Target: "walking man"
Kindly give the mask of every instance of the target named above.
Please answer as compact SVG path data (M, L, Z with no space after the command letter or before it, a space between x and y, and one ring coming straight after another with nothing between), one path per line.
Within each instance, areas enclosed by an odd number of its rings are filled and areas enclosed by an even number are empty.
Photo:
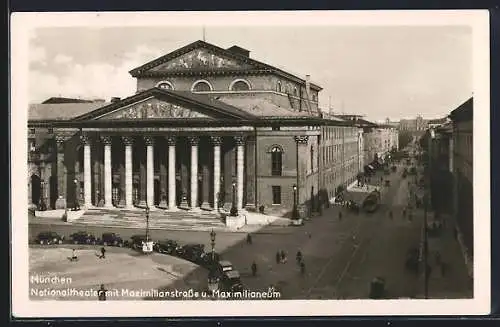
M251 266L252 276L255 277L256 275L257 269L257 265L254 260Z
M101 250L101 255L98 257L101 259L105 259L105 253L106 251L104 247L102 247Z
M247 236L246 240L247 244L252 244L252 236L249 234L247 234Z

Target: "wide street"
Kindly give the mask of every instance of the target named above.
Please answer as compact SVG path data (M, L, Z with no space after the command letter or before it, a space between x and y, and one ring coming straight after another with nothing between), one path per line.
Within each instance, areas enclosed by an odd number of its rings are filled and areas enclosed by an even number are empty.
M416 277L404 269L404 263L407 251L410 247L417 247L420 237L421 219L415 219L411 222L402 218L401 211L407 200L407 182L401 178L401 168L397 172L383 178L391 180L391 186L382 191L382 205L375 213L369 214L362 212L358 215L336 206L326 209L322 216L314 217L301 227L265 227L253 235L253 245L245 244L246 233L217 233L216 242L216 251L222 253L224 259L231 261L236 269L240 271L244 285L251 290L265 290L272 284L281 291L282 299L313 299L368 298L370 282L373 278L379 276L385 278L389 297L416 297L422 289ZM125 237L145 232L141 230L74 226L30 224L30 238L44 230L51 230L67 236L75 231L84 229L96 235L112 230ZM198 242L206 245L206 250L210 249L210 238L207 232L154 230L150 232L153 239L175 239L182 243ZM204 288L206 284L207 272L202 268L197 268L182 279L165 287L169 289ZM298 250L302 251L306 265L306 272L303 276L295 262L295 255ZM277 250L285 250L289 259L286 264L277 264L275 260ZM258 268L257 276L251 276L250 267L254 260ZM379 180L382 173L378 172L372 180ZM343 210L343 220L338 219L339 210ZM391 209L395 217L390 219L388 213Z

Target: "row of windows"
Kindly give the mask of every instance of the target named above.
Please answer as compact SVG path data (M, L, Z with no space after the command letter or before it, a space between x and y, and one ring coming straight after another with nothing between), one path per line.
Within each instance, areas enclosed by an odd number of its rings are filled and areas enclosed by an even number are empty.
M292 94L297 97L300 97L297 87L293 87L293 89L292 90L284 88L282 85L283 84L279 81L278 80L276 87L276 91L280 93L283 93ZM316 102L317 101L317 97L315 93L313 93L312 96L312 101Z
M327 140L330 139L339 139L344 138L344 139L357 137L358 129L356 128L334 127L328 127L323 129L322 134L322 138Z
M212 85L209 81L205 80L198 80L193 83L191 87L191 92L202 92L213 91L214 89ZM229 89L231 91L246 91L251 90L251 86L249 82L243 79L236 79L230 84ZM156 87L163 89L171 90L175 90L174 84L169 81L162 81L157 83Z
M191 87L191 92L205 92L214 91L214 88L210 82L206 80L198 80L193 83ZM231 91L247 91L251 90L251 85L247 80L241 79L236 79L230 84L229 89ZM156 87L164 89L175 90L174 84L169 81L162 81L157 83ZM282 89L281 82L278 82L277 87L277 92L282 93ZM292 92L294 96L299 96L298 92L296 86ZM312 101L317 101L316 94L312 94ZM292 93L288 91L284 93Z

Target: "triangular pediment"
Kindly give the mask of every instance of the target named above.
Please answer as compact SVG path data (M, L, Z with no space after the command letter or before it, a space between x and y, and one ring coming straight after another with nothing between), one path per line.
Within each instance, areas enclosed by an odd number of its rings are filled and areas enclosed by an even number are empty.
M150 69L149 71L158 72L179 71L188 70L228 69L235 70L244 69L250 69L254 66L244 63L232 58L218 54L213 51L203 48L197 48Z
M123 119L127 120L136 119L179 119L202 118L216 118L209 115L178 104L176 104L163 100L158 99L154 97L150 97L150 98L139 101L121 108L120 108L96 118L97 120L106 119L118 120Z
M197 41L147 63L130 71L131 75L135 77L142 76L175 73L190 71L191 72L202 71L236 71L255 70L266 69L265 65L240 54L234 52L202 41Z
M133 120L143 120L147 121L156 120L217 120L221 119L226 120L242 120L254 119L255 117L245 111L201 94L194 94L190 92L172 91L157 88L153 88L127 98L118 101L74 118L75 121L106 120L124 120L128 121Z

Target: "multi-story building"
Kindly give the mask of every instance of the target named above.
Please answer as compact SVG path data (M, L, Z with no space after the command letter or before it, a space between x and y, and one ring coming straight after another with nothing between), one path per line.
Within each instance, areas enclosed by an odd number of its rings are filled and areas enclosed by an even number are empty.
M420 116L418 116L414 119L401 119L399 123L399 128L401 131L418 132L416 131L423 132L427 129L428 121L427 119L424 119Z
M112 208L157 207L163 210L216 210L234 204L240 209L266 208L266 212L289 216L295 203L303 216L319 209L319 196L323 188L327 194L337 185L348 183L357 172L357 129L340 120L323 118L318 108L318 94L323 88L311 82L308 75L303 78L251 58L249 51L236 46L226 49L201 41L197 41L129 71L137 81L137 93L124 99L114 98L108 104L101 101L35 104L29 107L28 135L30 203L38 206L42 203L51 209L68 207L77 202L87 208L97 207ZM331 173L320 174L320 158L323 153L326 168L335 167Z
M434 210L438 213L449 213L455 218L458 238L463 250L465 260L469 269L469 273L472 278L473 244L473 127L473 99L471 98L449 114L451 121L429 129L424 144L428 144L429 165L431 180L431 202Z
M451 147L453 155L452 164L454 179L454 199L453 203L454 207L454 216L456 220L459 231L459 236L464 252L471 276L472 276L473 248L473 236L474 232L473 223L473 209L474 207L473 200L473 98L472 97L456 109L452 111L449 117L452 121L453 126Z

